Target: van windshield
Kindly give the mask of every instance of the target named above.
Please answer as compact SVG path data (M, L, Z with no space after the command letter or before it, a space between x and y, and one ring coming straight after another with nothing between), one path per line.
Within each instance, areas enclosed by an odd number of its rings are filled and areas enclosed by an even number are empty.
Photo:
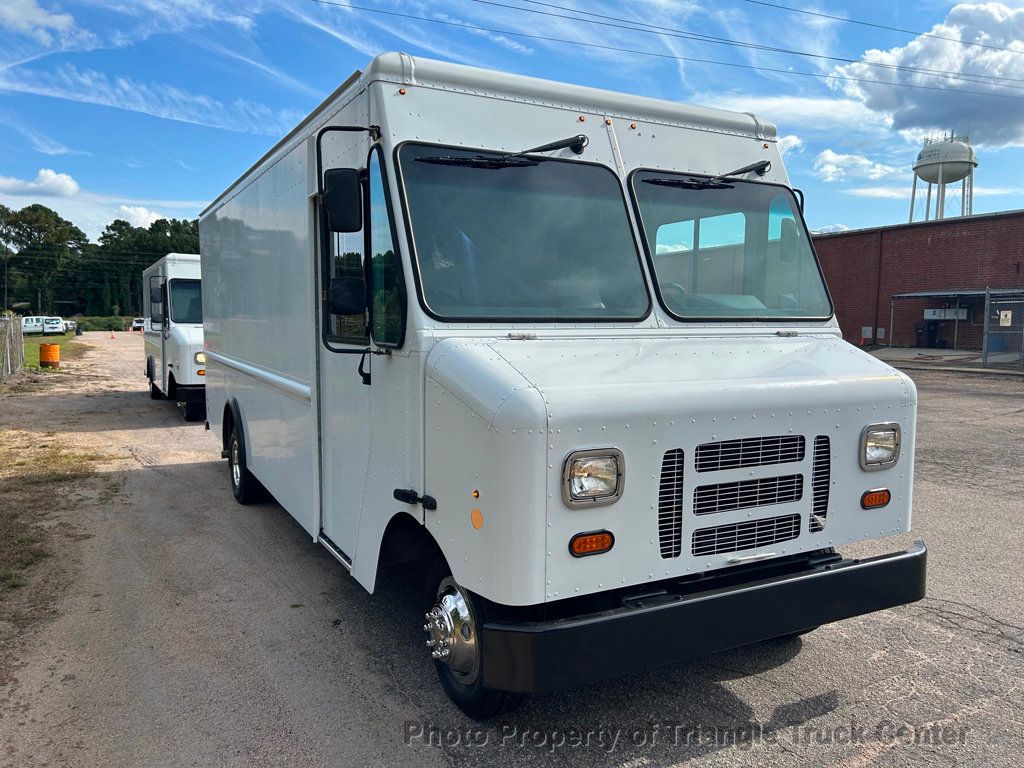
M593 164L534 156L511 161L496 153L407 144L400 149L399 158L413 242L425 305L436 315L455 320L519 319L541 321L589 319L617 320L642 318L649 310L649 300L620 184L611 169Z
M828 317L833 312L826 288L793 194L788 188L771 184L730 179L707 179L664 172L640 171L632 175L631 186L637 202L643 234L650 254L657 286L665 308L678 319L803 319Z
M169 287L170 299L170 318L173 322L185 324L199 324L203 323L201 284L199 280L175 279L170 281Z

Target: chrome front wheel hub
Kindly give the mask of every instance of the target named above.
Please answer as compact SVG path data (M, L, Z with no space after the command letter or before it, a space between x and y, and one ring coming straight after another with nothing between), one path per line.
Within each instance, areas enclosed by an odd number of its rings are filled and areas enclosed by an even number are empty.
M231 445L231 467L232 481L235 487L239 486L241 482L241 468L239 464L239 445L237 439L233 439Z
M479 649L476 624L468 597L454 580L448 576L440 585L435 606L425 615L426 621L422 629L429 635L425 645L431 650L431 658L446 664L457 679L464 684L473 684L479 672Z

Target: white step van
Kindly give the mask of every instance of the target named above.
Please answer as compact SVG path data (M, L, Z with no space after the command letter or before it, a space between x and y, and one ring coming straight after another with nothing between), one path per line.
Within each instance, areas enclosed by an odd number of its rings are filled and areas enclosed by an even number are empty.
M415 622L447 694L468 714L481 719L509 709L525 693L557 690L814 628L822 624L918 600L925 594L925 545L866 560L843 557L844 545L910 529L917 391L907 376L844 342L771 124L759 118L387 53L357 73L201 213L209 424L221 440L235 498L248 504L265 489L371 593L381 567L401 563L422 569L429 596Z
M200 262L200 255L170 253L143 271L145 321L144 326L145 374L149 381L151 397L155 399L167 398L184 405L185 421L201 421L205 414L204 386L206 369L203 336L203 307Z

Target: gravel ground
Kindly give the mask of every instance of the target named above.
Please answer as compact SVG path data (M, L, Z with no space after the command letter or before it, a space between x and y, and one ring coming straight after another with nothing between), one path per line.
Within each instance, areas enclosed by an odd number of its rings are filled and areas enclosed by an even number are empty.
M897 550L919 535L929 544L929 596L920 603L827 626L801 639L775 641L580 690L532 699L516 714L482 728L463 717L443 696L421 642L415 584L392 577L370 597L274 503L243 509L231 497L218 441L166 402L150 401L142 374L142 340L139 336L86 334L93 348L64 375L0 398L0 426L51 436L73 450L118 457L98 467L118 493L65 505L58 496L54 515L78 534L59 538L59 554L37 567L64 571L50 609L5 648L14 672L0 683L0 764L100 766L186 765L479 766L542 764L554 754L568 765L934 765L1019 766L1024 745L1024 588L1019 557L1023 547L1024 380L915 371L920 400L914 534L860 546L848 555Z

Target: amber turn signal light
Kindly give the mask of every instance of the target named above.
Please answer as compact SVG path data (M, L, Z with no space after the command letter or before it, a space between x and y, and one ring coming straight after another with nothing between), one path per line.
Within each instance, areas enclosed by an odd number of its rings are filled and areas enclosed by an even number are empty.
M573 536L569 543L569 553L575 557L581 557L598 554L609 551L614 546L614 535L607 530L587 533L580 533Z
M862 509L867 509L880 508L885 506L890 502L891 496L889 489L877 489L867 491L862 495L861 502Z
M197 375L204 376L205 374L205 369L200 369L197 371Z

